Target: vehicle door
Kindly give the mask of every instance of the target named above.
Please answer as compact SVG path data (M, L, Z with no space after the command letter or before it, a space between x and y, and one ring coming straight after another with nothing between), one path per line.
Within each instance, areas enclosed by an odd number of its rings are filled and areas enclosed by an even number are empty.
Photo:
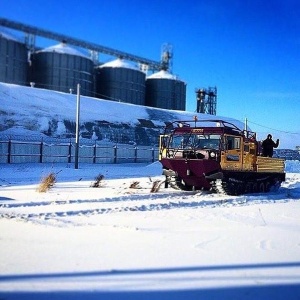
M238 170L242 169L243 159L242 137L238 136L229 135L225 134L223 137L223 150L221 156L221 165L222 169L233 170Z

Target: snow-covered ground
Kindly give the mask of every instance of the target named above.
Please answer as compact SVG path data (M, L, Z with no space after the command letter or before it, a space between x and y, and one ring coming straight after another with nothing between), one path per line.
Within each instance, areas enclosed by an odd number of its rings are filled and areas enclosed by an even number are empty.
M73 165L59 164L0 164L0 299L222 299L300 299L300 161L286 161L287 180L277 192L235 197L199 192L187 192L165 189L163 185L157 193L150 193L154 180L162 180L160 163L144 164L97 165L80 164L77 171ZM56 173L57 182L47 193L36 192L40 179L52 172ZM99 173L105 176L99 188L90 187ZM137 188L129 188L136 181Z

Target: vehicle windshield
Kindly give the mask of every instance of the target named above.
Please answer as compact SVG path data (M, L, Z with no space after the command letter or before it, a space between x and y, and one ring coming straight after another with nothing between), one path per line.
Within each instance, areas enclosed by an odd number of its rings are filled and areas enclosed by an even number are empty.
M217 150L219 149L220 139L220 135L213 134L209 135L197 134L186 133L184 134L175 134L171 137L170 141L169 148L180 149L212 149Z

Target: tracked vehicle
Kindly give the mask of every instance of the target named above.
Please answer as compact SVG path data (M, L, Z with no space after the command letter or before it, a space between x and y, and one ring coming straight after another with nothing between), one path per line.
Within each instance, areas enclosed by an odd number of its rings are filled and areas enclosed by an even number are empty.
M204 190L231 195L239 195L248 193L267 192L274 188L278 188L285 179L284 166L284 160L276 158L264 157L261 156L259 143L256 138L256 133L246 130L242 130L232 123L221 120L199 120L195 117L193 121L176 121L171 123L166 126L164 132L160 137L160 143L159 160L163 167L163 173L166 177L166 187L171 186L178 189L187 190Z

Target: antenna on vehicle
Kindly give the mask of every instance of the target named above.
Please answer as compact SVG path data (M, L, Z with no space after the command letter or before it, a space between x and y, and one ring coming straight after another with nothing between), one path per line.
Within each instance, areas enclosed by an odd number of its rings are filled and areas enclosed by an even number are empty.
M245 119L245 128L244 128L247 132L248 125L248 121L246 116Z

